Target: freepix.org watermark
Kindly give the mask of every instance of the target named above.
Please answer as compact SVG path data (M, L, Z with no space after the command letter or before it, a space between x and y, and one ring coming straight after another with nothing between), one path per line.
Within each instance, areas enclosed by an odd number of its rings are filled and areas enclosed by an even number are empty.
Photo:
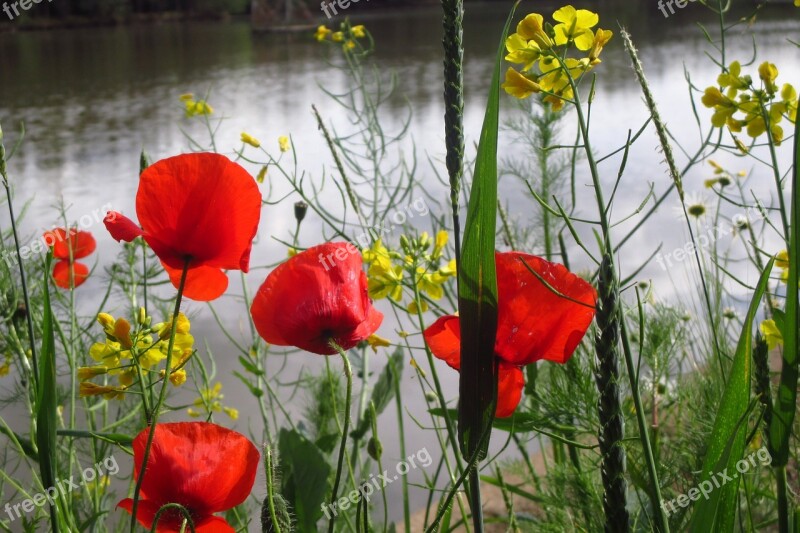
M683 508L688 507L690 503L699 500L701 496L707 500L712 492L737 479L739 475L745 474L760 463L761 466L766 466L772 463L772 458L765 446L764 446L743 459L738 461L735 466L736 471L729 473L727 468L720 472L713 473L710 479L702 481L699 485L690 489L686 493L668 501L662 501L661 506L667 516L677 511L675 504Z
M359 502L362 498L368 502L374 493L382 491L389 484L408 474L409 470L421 467L426 468L432 464L433 460L426 448L423 448L397 464L395 468L395 474L390 474L388 469L377 475L371 474L370 479L364 482L356 489L332 503L322 503L321 508L327 518L338 516L338 511L344 511Z
M20 16L20 8L24 11L29 10L33 5L41 3L44 0L21 0L10 3L4 1L2 8L11 21L16 17ZM48 0L48 2L52 2L54 0ZM12 9L14 14L12 16Z
M679 9L684 9L689 3L693 3L699 0L658 0L658 7L660 11L661 11L665 18L675 14L675 7ZM669 10L669 13L666 11Z
M12 522L21 517L23 513L30 513L48 503L53 506L60 493L63 497L70 492L77 490L88 483L93 482L105 476L114 476L120 471L119 466L114 456L110 456L103 460L85 469L80 473L81 479L76 482L74 476L64 480L58 480L54 486L48 488L42 493L37 493L30 498L14 504L5 503L4 511Z
M351 4L358 3L360 0L323 0L321 3L321 11L323 11L327 17L329 19L338 14L337 5L340 10L345 10L349 8ZM333 16L331 13L332 10ZM366 0L367 2L370 0Z

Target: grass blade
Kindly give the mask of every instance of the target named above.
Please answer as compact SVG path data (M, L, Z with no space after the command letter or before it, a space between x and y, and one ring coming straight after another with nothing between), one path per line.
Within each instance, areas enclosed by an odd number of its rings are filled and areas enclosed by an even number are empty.
M753 338L753 325L755 316L768 285L770 272L774 263L774 258L767 265L762 273L748 310L734 357L727 384L722 396L708 444L702 472L700 486L711 481L716 474L724 472L735 473L737 461L741 459L744 453L747 424L742 422L746 417L749 410L751 378L751 357ZM698 501L693 514L690 531L709 532L733 531L737 513L738 483L739 476L730 475L735 479L717 488L713 485L709 497Z
M42 485L46 488L54 487L57 479L56 466L56 446L57 424L56 413L57 403L55 355L55 348L53 318L49 292L49 277L52 254L52 250L47 257L44 272L42 343L40 354L38 387L37 391L36 440ZM56 503L51 501L50 508L52 531L55 533L59 532Z
M469 458L479 448L483 430L493 422L496 391L496 382L494 348L497 325L497 289L494 253L495 249L497 190L497 152L499 119L500 73L503 60L504 44L516 7L516 3L506 22L497 53L482 131L476 159L462 246L461 263L458 268L459 308L461 327L461 363L459 389L459 407L458 430L461 449L464 456ZM489 441L487 438L479 457L484 458Z
M789 263L783 333L784 342L782 366L780 383L770 423L769 438L772 454L772 464L777 470L778 487L779 521L781 531L788 531L789 513L785 484L786 480L785 470L790 454L790 438L796 409L798 377L798 330L800 326L798 310L798 260L800 260L800 240L797 229L800 225L800 121L796 121L794 140L794 166L792 175L791 202L790 240L788 249Z

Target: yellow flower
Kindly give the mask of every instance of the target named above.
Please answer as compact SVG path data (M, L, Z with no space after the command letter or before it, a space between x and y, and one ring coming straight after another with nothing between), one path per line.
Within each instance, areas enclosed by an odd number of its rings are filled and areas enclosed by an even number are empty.
M728 88L727 95L730 98L735 98L739 90L746 90L750 86L751 80L748 76L741 76L741 65L738 61L734 61L728 68L727 72L724 72L718 76L717 80L719 85L723 88Z
M509 94L517 98L522 99L526 98L532 94L540 92L541 88L539 84L512 68L509 68L506 73L505 81L502 85L502 88Z
M86 381L79 384L79 397L86 397L102 395L107 399L118 399L124 397L125 387L117 387L100 385Z
M319 25L314 35L315 39L319 42L323 41L333 32L324 25Z
M409 313L414 315L418 314L418 309L416 301L412 301L407 305L407 309ZM427 302L421 299L421 304L420 309L422 313L426 312L429 308Z
M261 169L258 174L256 180L259 183L263 183L267 174L268 169L268 165L264 165Z
M723 127L732 117L738 109L736 102L727 96L723 95L719 89L715 87L707 87L701 100L704 105L709 108L714 108L715 111L712 117L712 124L716 127Z
M289 137L285 136L280 136L278 139L280 151L283 152L288 152L290 149L290 142Z
M244 132L241 132L241 140L242 142L251 146L255 148L260 148L260 142L259 140Z
M770 350L774 349L778 346L783 346L783 340L782 333L777 326L774 320L769 319L762 322L759 327L760 330L764 336Z
M193 93L185 93L179 96L179 100L183 102L189 101L194 99L194 97Z
M0 365L0 377L2 377L6 376L10 373L11 363L11 359L7 356L3 365Z
M779 268L784 269L789 269L789 256L787 250L782 250L777 254L775 256L775 261L774 265Z
M205 413L208 414L219 412L224 412L235 421L238 417L238 412L236 409L222 405L221 400L225 397L221 392L222 384L218 382L211 388L202 388L200 391L200 397L193 402L194 407L202 408L202 412L189 407L186 413L193 417L198 417Z
M352 26L351 32L352 30L352 35L356 38L364 38L366 35L365 27L362 25L357 25L353 27Z
M113 316L107 313L102 313L102 312L98 314L97 319L100 324L108 334L113 335L113 331L115 320Z
M364 263L373 264L379 261L381 268L388 271L391 266L391 258L388 249L382 244L382 239L378 239L373 243L371 247L362 250L362 255Z
M542 15L533 13L526 16L517 26L517 34L525 41L531 41L541 49L548 50L553 47L553 43L551 39L544 30L544 20Z
M339 31L332 33L332 40L335 42L343 42L344 40L344 36L343 32Z
M436 276L436 273L426 273L425 269L418 266L417 271L416 284L419 290L429 295L432 299L437 300L441 298L444 294L442 284L446 278Z
M593 43L589 53L589 59L592 66L600 63L599 56L605 46L613 36L613 32L610 30L605 30L598 28L596 31Z
M104 365L95 365L97 366L83 367L79 367L77 371L77 376L79 380L84 381L92 378L98 375L102 375L108 373L108 368Z
M351 40L347 40L343 45L344 50L348 51L353 50L356 46L356 45L355 41Z
M379 336L375 334L371 334L366 340L368 344L373 350L376 354L379 347L390 347L391 345L389 340Z
M771 95L776 93L778 89L775 81L778 75L778 68L773 64L768 62L764 62L758 67L759 76L764 83L765 88Z
M148 369L159 364L163 360L166 358L166 354L161 350L157 348L151 348L139 356L139 363L143 368Z
M388 269L384 267L381 261L377 261L372 264L368 270L368 293L371 298L376 300L388 297L393 300L399 301L402 295L402 290L403 270L402 266L392 266L390 265Z
M449 235L446 230L442 230L437 232L433 251L431 255L432 259L436 260L441 257L442 253L446 246L449 239Z
M132 368L122 372L118 376L119 384L125 387L130 387L134 382L137 376L136 370L132 369Z
M105 343L95 343L90 347L89 354L91 358L109 368L119 367L120 363L121 347L117 342L107 340Z
M505 58L508 62L519 64L523 64L522 71L526 73L541 56L541 50L537 44L533 41L526 41L518 32L507 37L505 45L508 52Z
M130 335L131 326L127 319L122 318L115 320L113 331L114 331L113 335L119 342L122 347L128 349L132 347L132 341Z
M185 383L187 379L187 375L184 369L174 371L170 374L169 381L176 387L180 386Z
M573 6L569 5L556 11L553 15L553 19L561 23L555 26L555 44L560 45L566 44L570 41L573 41L578 49L584 51L588 50L592 47L595 37L591 29L600 22L598 15L590 11L582 9L577 11Z
M191 98L187 99L182 99L185 106L185 113L188 118L200 115L208 115L213 114L213 109L205 100L195 100Z
M442 276L447 277L455 276L457 273L457 265L455 259L451 259L446 265L438 269L438 274Z

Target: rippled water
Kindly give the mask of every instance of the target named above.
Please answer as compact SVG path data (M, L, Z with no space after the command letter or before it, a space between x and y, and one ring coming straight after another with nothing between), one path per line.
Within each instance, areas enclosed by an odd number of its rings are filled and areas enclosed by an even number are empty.
M239 146L239 133L244 130L274 147L279 135L291 134L296 145L299 168L318 178L331 161L310 110L312 102L338 131L347 131L349 119L319 88L341 89L347 80L330 64L328 51L304 34L254 34L245 21L225 23L190 22L143 26L0 34L0 117L9 145L16 138L15 125L24 120L27 139L9 167L18 202L33 200L23 224L24 233L33 235L57 222L56 204L63 198L73 220L94 213L107 203L126 213L133 213L139 152L143 148L155 159L187 150L186 132L201 138L202 128L183 119L179 95L186 92L207 93L218 115L226 117L216 137L221 151L228 153ZM400 95L387 103L382 115L386 131L396 131L405 119L408 103L414 111L410 130L420 163L416 178L443 206L448 194L427 162L429 155L437 171L443 173L441 33L438 9L406 9L383 15L366 3L349 12L355 22L364 22L376 37L376 62L385 73L396 72ZM698 135L688 100L684 68L700 88L713 84L718 71L703 53L710 49L695 21L714 25L699 5L691 4L678 15L665 19L655 6L632 3L620 9L600 8L602 25L617 30L616 17L628 26L637 44L654 93L664 115L678 140L688 147L696 146ZM591 115L596 153L603 155L622 146L629 128L636 131L648 117L619 38L614 38L597 70L597 95ZM468 6L466 21L466 121L469 147L478 137L495 48L508 6L497 4ZM647 131L632 151L613 212L617 220L634 211L653 185L656 194L670 186L652 130ZM243 415L236 428L259 431L249 413L257 417L255 403L231 374L240 364L205 307L191 302L187 307L198 315L192 327L197 338L206 338L216 358L218 379L224 383L226 402L238 407ZM779 65L782 81L800 82L797 48L785 41L800 35L797 11L789 7L769 12L756 26L761 57ZM677 200L672 197L622 251L628 275L663 242L665 251L682 245L688 239L684 224L674 215ZM264 209L259 241L254 249L253 265L264 265L284 257L286 248L275 239L290 240L294 225L291 201ZM667 273L654 264L640 274L641 279L653 278L659 298L691 294L692 278L681 264ZM525 224L535 206L520 183L504 177L500 190L514 220ZM245 310L233 297L215 305L227 327L236 335L247 327ZM381 420L388 465L399 459L393 406ZM289 383L303 368L320 369L321 357L300 354L289 357L280 380ZM100 225L90 227L98 240L98 274L119 249ZM404 390L408 410L424 420L425 403L419 396L419 386L407 371ZM592 217L594 202L585 171L578 174L578 215ZM434 435L407 422L409 454L424 446L436 450ZM77 291L89 312L104 281L97 275ZM312 245L320 238L320 220L309 214L301 234L301 244ZM749 38L744 35L729 42L728 57L746 59L751 55ZM700 192L710 172L704 166L686 176L686 190ZM748 186L767 195L771 178L759 169ZM619 157L600 166L610 189L616 176ZM456 392L456 375L443 366L441 373L447 390ZM266 274L256 267L246 280L252 293ZM276 198L289 188L272 174L269 187ZM292 414L302 413L303 390L288 401ZM560 140L568 145L575 133L567 120ZM750 170L750 164L730 158L722 162L736 169ZM517 148L507 143L501 147L501 156L513 155ZM415 507L423 504L421 491L411 491ZM390 486L390 501L398 501L399 486ZM391 518L401 518L401 506L391 505ZM618 228L620 237L633 226L630 221ZM383 356L373 357L373 368L382 367ZM433 212L445 212L430 202ZM699 111L706 122L711 114ZM390 327L381 332L392 338ZM502 446L500 434L493 444Z

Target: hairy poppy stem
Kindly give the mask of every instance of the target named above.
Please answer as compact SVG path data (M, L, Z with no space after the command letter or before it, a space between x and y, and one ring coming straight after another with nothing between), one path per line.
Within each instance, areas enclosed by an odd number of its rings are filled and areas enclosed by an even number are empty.
M350 412L352 397L352 371L350 363L345 350L333 340L329 341L330 346L338 352L343 360L346 380L346 396L344 418L336 475L332 491L331 502L331 506L335 507L337 500L337 496L342 474L344 460L351 415ZM335 514L330 518L328 532L334 533Z
M172 354L175 338L175 330L180 309L191 257L187 256L183 267L171 323L170 335L165 366L165 373L157 402L153 407L152 414L152 418L146 444L143 455L142 462L137 481L135 487L131 512L131 533L135 533L137 518L137 510L139 498L154 437L160 409L164 402L166 397L166 391L170 373L172 360ZM191 530L194 532L193 525Z
M181 525L180 533L184 533L188 527L191 533L196 533L194 525L191 518L191 513L186 508L179 504L175 503L171 503L163 506L156 512L151 529L151 533L156 533L160 517L166 511L174 509L184 515L184 519Z

